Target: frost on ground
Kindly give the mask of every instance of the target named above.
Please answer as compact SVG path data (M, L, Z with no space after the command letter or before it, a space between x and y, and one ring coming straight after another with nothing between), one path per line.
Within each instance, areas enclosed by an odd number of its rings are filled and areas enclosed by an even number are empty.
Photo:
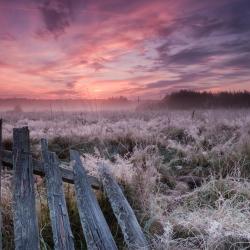
M148 237L153 249L250 249L250 110L207 110L205 111L128 112L58 113L51 114L43 113L23 113L17 114L3 113L4 123L4 142L5 148L11 149L12 127L29 126L34 157L40 157L40 150L39 139L43 137L48 138L50 149L56 152L63 161L68 160L68 152L70 148L78 149L82 155L90 174L98 176L97 161L107 161L110 169L121 185L129 201L136 213L138 219Z

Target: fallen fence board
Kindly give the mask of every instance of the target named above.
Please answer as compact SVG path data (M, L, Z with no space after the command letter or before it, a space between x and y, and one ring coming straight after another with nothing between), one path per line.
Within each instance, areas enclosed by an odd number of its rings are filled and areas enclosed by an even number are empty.
M13 206L14 216L13 220L14 224L14 231L15 249L20 250L31 250L29 249L35 250L40 249L39 242L39 235L37 219L36 215L35 198L34 185L33 174L32 159L30 153L29 135L29 131L27 127L23 128L13 130L13 162L14 168L13 187L14 185L13 194Z
M70 156L72 163L73 161L74 179L77 199L77 203L80 216L81 222L87 245L88 249L109 250L117 249L115 242L108 226L101 210L98 203L94 193L88 181L87 176L79 155L78 151L70 150Z
M52 227L54 243L54 250L75 250L74 246L73 235L71 230L70 225L66 204L63 187L63 184L59 167L59 162L56 154L48 151L48 145L46 140L42 138L41 142L42 152L46 182L48 203L50 212L50 216Z
M121 189L117 183L109 172L107 167L103 163L99 163L99 167L100 175L105 192L107 195L114 213L117 219L123 233L124 239L129 249L149 249L147 241L144 235L135 215L130 205L124 195Z
M74 183L73 170L68 169L60 166L59 168L60 170L63 181L69 183L73 184ZM41 161L35 160L33 158L33 166L34 174L42 176L44 176L44 172L43 165ZM13 155L12 151L4 150L3 151L2 158L4 163L13 164ZM100 188L100 184L97 178L93 176L88 175L88 180L91 185L94 189L98 189Z

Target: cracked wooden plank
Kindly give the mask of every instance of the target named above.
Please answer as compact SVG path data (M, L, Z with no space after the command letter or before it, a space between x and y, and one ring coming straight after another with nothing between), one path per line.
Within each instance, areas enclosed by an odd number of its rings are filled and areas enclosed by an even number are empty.
M100 176L103 186L104 190L107 195L113 211L117 219L120 226L126 243L129 249L135 249L133 250L141 249L148 250L149 248L148 243L144 235L135 215L133 210L124 195L121 189L113 177L108 170L107 166L104 165L104 163L99 163L99 168Z
M13 163L14 167L13 186L13 208L14 216L13 220L14 224L14 231L15 249L20 250L20 249L25 250L36 250L40 249L39 240L39 235L37 219L36 213L35 198L34 185L33 172L32 159L30 153L29 131L27 127L12 130L13 132Z
M70 158L73 163L74 177L75 187L76 191L77 203L81 221L82 226L88 249L105 250L116 250L117 248L115 242L108 226L99 205L95 195L89 183L85 170L81 161L79 153L77 151L71 150L70 153Z
M75 250L74 246L73 235L71 230L67 208L64 194L63 185L61 174L59 167L59 162L57 157L55 153L48 151L48 144L46 140L42 138L41 144L45 175L47 191L47 196L50 213L50 217L52 226L54 245L54 250Z

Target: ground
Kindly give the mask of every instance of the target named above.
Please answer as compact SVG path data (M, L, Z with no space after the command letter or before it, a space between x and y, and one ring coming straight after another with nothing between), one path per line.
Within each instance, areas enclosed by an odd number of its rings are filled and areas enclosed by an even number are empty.
M4 120L3 127L4 147L10 150L12 146L12 127L29 126L32 146L33 157L40 158L40 139L44 137L48 139L50 150L55 151L62 161L67 161L70 148L78 149L81 153L88 169L89 173L98 177L97 161L105 161L123 189L153 249L245 249L250 248L250 187L249 179L250 175L250 110L194 110L190 111L156 111L152 112L134 111L64 113L60 112L48 113L1 113ZM37 207L40 212L39 217L40 231L42 248L51 250L52 242L44 184L42 179L37 178L36 188L37 192ZM11 172L6 170L3 174L4 236L6 249L13 249L11 214ZM70 185L65 185L65 190L73 231L78 249L85 249L81 242L82 234L74 197L74 188ZM123 241L105 196L101 193L97 192L98 199L115 236L116 240L120 241L120 249L125 248Z

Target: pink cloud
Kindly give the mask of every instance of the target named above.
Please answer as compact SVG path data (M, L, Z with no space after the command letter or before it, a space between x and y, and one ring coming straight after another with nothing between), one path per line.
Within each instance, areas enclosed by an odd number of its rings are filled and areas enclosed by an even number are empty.
M131 95L157 95L164 90L178 89L178 85L197 86L205 82L207 89L214 88L215 80L218 73L215 69L222 66L215 62L220 57L226 58L229 53L233 58L229 61L222 64L227 68L223 71L227 75L235 68L242 70L249 65L247 50L244 41L236 46L238 54L243 54L243 58L236 58L234 50L225 51L226 46L220 48L221 41L214 39L210 42L201 38L206 34L213 34L214 29L227 29L231 28L216 22L211 23L209 17L215 13L211 6L218 8L219 4L212 0L210 4L201 3L197 4L196 0L178 1L121 0L93 1L68 1L51 0L48 5L44 5L42 1L38 4L32 0L25 0L25 4L20 1L3 1L0 5L0 22L1 26L0 39L0 89L3 95L23 96L26 92L28 97L32 95L46 97L58 94L83 97L86 89L90 96L107 97L118 94ZM249 75L239 77L235 74L233 78L228 78L227 82L232 86L249 89L248 81ZM162 86L150 89L148 84L161 82ZM200 13L205 14L210 11L209 15L204 19L194 16ZM191 81L187 76L187 72L199 75ZM182 79L184 83L172 80L173 73L178 78ZM215 83L223 88L223 79ZM242 33L246 29L243 22ZM237 84L241 78L243 84ZM199 73L206 71L206 76ZM223 16L228 17L226 11ZM224 37L227 42L229 37ZM191 37L194 33L196 38ZM223 0L220 5L225 4ZM12 87L3 86L7 84Z

